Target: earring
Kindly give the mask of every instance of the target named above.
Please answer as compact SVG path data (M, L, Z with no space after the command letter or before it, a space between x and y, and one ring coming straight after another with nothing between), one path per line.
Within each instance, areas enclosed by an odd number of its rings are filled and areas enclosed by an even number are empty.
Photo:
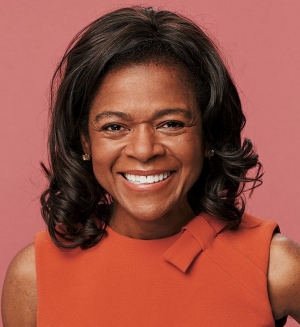
M214 156L215 152L213 149L209 149L208 152L208 157L209 159Z
M90 159L90 155L88 154L83 154L82 157L83 161L89 161Z

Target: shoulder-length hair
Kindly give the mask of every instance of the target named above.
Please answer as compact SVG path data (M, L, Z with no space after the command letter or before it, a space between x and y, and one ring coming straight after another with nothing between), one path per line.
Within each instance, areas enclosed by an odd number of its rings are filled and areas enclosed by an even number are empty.
M81 141L81 135L88 132L88 117L90 107L103 77L114 67L122 66L133 63L141 63L151 60L169 62L186 70L194 87L202 117L204 143L214 150L214 156L206 160L200 177L188 194L189 203L196 214L206 212L222 220L227 221L230 228L237 228L241 222L245 207L245 186L248 182L251 193L255 187L261 184L261 165L249 139L241 140L241 132L245 124L245 119L237 90L218 52L217 48L204 32L192 21L173 12L140 7L118 9L101 17L82 30L71 42L56 70L52 82L51 120L48 147L50 166L47 170L43 164L50 184L41 196L42 214L54 242L59 246L65 248L88 248L97 244L103 235L108 221L108 207L113 200L99 184L93 174L91 162L82 160L83 151ZM249 178L248 171L255 167L254 173Z

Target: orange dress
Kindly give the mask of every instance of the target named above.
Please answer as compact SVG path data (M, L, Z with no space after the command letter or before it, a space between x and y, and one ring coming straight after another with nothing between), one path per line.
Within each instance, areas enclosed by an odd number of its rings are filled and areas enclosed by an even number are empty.
M108 227L106 236L95 246L88 250L62 251L53 244L47 232L41 232L36 235L35 242L38 298L37 326L41 327L150 326L165 326L254 327L268 327L275 326L268 297L267 282L267 275L270 241L274 232L278 228L275 222L262 220L246 215L239 229L235 232L224 228L226 224L206 214L201 214L188 223L179 234L167 238L155 240L139 240L120 235Z

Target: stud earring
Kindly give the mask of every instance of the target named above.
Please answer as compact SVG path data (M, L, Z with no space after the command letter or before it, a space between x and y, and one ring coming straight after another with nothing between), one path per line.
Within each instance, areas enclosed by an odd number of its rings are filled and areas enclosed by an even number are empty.
M90 155L88 154L83 154L82 157L83 161L89 161L90 159Z
M215 152L213 149L209 149L208 152L208 157L209 159L214 156Z

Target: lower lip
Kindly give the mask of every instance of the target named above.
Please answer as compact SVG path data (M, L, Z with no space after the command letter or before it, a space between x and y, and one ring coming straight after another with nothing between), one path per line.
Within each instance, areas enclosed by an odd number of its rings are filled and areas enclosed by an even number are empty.
M138 191L155 191L165 187L173 178L174 173L171 173L169 177L168 177L162 181L157 182L153 183L145 184L138 184L132 183L126 179L123 175L120 175L124 182L126 186L133 190Z

